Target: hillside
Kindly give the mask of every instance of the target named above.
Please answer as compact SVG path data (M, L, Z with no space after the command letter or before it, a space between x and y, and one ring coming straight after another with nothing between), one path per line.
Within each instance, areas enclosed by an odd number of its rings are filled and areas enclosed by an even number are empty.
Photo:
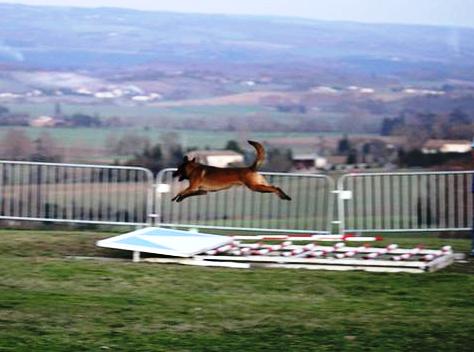
M0 4L0 106L5 111L0 122L6 126L27 124L41 115L62 115L87 114L101 119L106 126L231 131L251 130L263 132L298 132L379 133L384 119L402 116L415 117L421 114L447 115L458 109L474 122L474 29L430 26L333 22L276 17L208 15L150 12L112 8L83 8L32 6Z
M40 7L4 4L0 4L0 28L0 62L53 69L76 68L88 68L105 69L111 66L131 66L145 64L171 64L175 66L198 64L206 65L214 63L221 65L242 63L279 65L291 63L308 63L316 59L344 65L346 69L375 71L380 74L386 74L422 68L433 70L442 75L449 68L457 67L462 72L473 64L474 52L474 29L425 26L370 24L319 21L288 18L184 14L157 12L148 12L111 8L100 8Z

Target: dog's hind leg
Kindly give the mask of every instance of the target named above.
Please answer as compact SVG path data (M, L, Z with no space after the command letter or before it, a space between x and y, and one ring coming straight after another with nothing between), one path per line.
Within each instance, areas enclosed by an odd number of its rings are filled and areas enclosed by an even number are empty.
M290 198L281 188L271 185L259 184L246 184L247 187L253 191L259 192L262 193L274 193L278 195L281 199L287 200L291 200L291 196Z

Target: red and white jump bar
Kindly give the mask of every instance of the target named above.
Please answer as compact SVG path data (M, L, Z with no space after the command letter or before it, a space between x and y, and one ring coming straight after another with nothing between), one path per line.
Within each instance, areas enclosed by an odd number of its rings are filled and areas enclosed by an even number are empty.
M353 234L335 235L325 234L321 235L315 234L295 234L293 235L264 235L244 236L246 235L238 236L231 236L235 240L259 240L272 241L270 240L281 241L287 240L294 241L329 241L327 242L336 241L352 241L357 242L361 241L365 242L372 241L379 241L383 239L382 237L378 236L357 236Z

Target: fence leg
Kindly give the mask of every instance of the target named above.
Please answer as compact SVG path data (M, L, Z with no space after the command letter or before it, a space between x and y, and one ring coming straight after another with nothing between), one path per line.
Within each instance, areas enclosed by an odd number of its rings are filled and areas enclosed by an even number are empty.
M474 214L472 220L473 220L471 232L471 256L474 256ZM474 194L474 177L472 177L471 180L471 196L473 196ZM474 138L471 145L471 156L474 161ZM472 211L472 208L471 209Z
M471 230L471 253L470 255L474 257L474 218L473 221L473 226L472 224L473 228Z
M338 219L332 222L332 224L337 225L338 230L337 233L343 235L345 231L345 222L344 220L345 214L344 210L345 202L352 199L352 192L344 189L341 181L338 185L338 189L331 192L336 195L337 199L337 215Z

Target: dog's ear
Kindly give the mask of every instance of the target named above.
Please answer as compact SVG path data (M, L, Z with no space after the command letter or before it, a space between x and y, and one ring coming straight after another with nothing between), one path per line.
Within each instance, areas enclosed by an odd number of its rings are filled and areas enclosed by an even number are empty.
M188 162L189 160L187 155L186 154L183 158L184 163L185 162Z
M196 162L196 157L195 157L190 161L192 162Z

